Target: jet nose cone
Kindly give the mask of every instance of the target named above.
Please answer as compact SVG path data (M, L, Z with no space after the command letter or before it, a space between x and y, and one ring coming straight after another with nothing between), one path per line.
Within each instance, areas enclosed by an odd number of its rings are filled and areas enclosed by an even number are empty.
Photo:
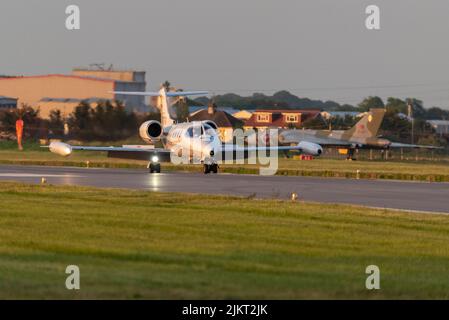
M203 147L203 152L205 156L213 156L215 154L214 149L212 144L208 144Z
M215 141L212 141L203 146L203 151L205 156L210 157L214 157L216 154L217 148L216 143L213 142Z

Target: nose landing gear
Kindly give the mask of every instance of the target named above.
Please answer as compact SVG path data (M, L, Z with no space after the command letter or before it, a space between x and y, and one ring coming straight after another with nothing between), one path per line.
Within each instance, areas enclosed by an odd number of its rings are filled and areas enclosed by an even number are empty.
M148 167L149 171L149 173L160 173L161 171L161 167L160 163L149 163Z
M151 162L149 162L147 168L149 169L149 173L160 173L161 171L161 166L159 162L158 163L159 159L157 156L153 156L151 160Z

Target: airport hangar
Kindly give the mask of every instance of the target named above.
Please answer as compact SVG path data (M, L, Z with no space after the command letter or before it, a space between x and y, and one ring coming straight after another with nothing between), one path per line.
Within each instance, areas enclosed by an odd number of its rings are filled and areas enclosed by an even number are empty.
M10 109L14 109L17 108L17 99L8 97L5 97L0 95L0 110Z
M40 117L47 118L52 110L60 110L63 116L66 117L74 111L81 101L85 101L93 103L103 100L117 100L122 101L128 111L145 111L147 106L145 103L145 97L138 96L118 95L111 93L113 91L146 91L145 71L137 71L101 70L81 69L74 69L70 75L54 74L34 76L20 76L0 77L0 95L10 97L17 99L17 106L25 104L40 110Z

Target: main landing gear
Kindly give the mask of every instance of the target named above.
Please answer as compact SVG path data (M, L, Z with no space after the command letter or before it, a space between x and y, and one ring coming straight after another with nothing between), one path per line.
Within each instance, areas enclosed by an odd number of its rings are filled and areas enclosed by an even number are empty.
M355 155L356 149L351 148L349 149L348 150L347 158L346 159L350 161L355 161L356 159Z
M219 168L217 163L212 163L214 164L204 164L204 174L215 173L215 174L218 173L218 168Z

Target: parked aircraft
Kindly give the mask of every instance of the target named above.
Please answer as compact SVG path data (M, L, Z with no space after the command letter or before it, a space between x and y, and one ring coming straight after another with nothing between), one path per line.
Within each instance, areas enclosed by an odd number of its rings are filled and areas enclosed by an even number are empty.
M114 92L115 94L132 95L140 95L157 97L158 101L157 105L161 113L161 122L153 120L143 123L139 130L140 137L146 142L150 144L161 141L164 148L151 148L143 146L102 147L82 146L75 146L60 142L53 142L48 146L51 152L64 156L70 155L74 150L97 151L108 151L108 157L143 160L149 160L149 173L158 173L161 169L161 162L173 162L173 159L179 159L187 157L190 163L194 162L203 164L205 174L218 172L218 158L223 160L222 154L246 158L253 152L272 152L296 150L302 153L318 156L322 153L322 147L318 144L302 140L293 146L250 146L244 147L236 145L222 144L217 131L217 125L212 121L174 123L176 113L173 107L180 97L207 94L207 92L196 91L192 92L167 92L163 86L159 92Z
M438 147L425 145L408 144L393 142L383 138L379 138L377 135L385 114L386 109L381 108L376 109L372 109L363 116L359 122L353 127L347 130L312 130L308 129L302 130L296 130L288 129L284 130L279 133L279 143L284 145L297 143L301 141L306 141L320 145L323 147L333 147L347 149L348 159L354 159L354 154L357 149L382 149L387 150L391 148L417 148L438 149Z

